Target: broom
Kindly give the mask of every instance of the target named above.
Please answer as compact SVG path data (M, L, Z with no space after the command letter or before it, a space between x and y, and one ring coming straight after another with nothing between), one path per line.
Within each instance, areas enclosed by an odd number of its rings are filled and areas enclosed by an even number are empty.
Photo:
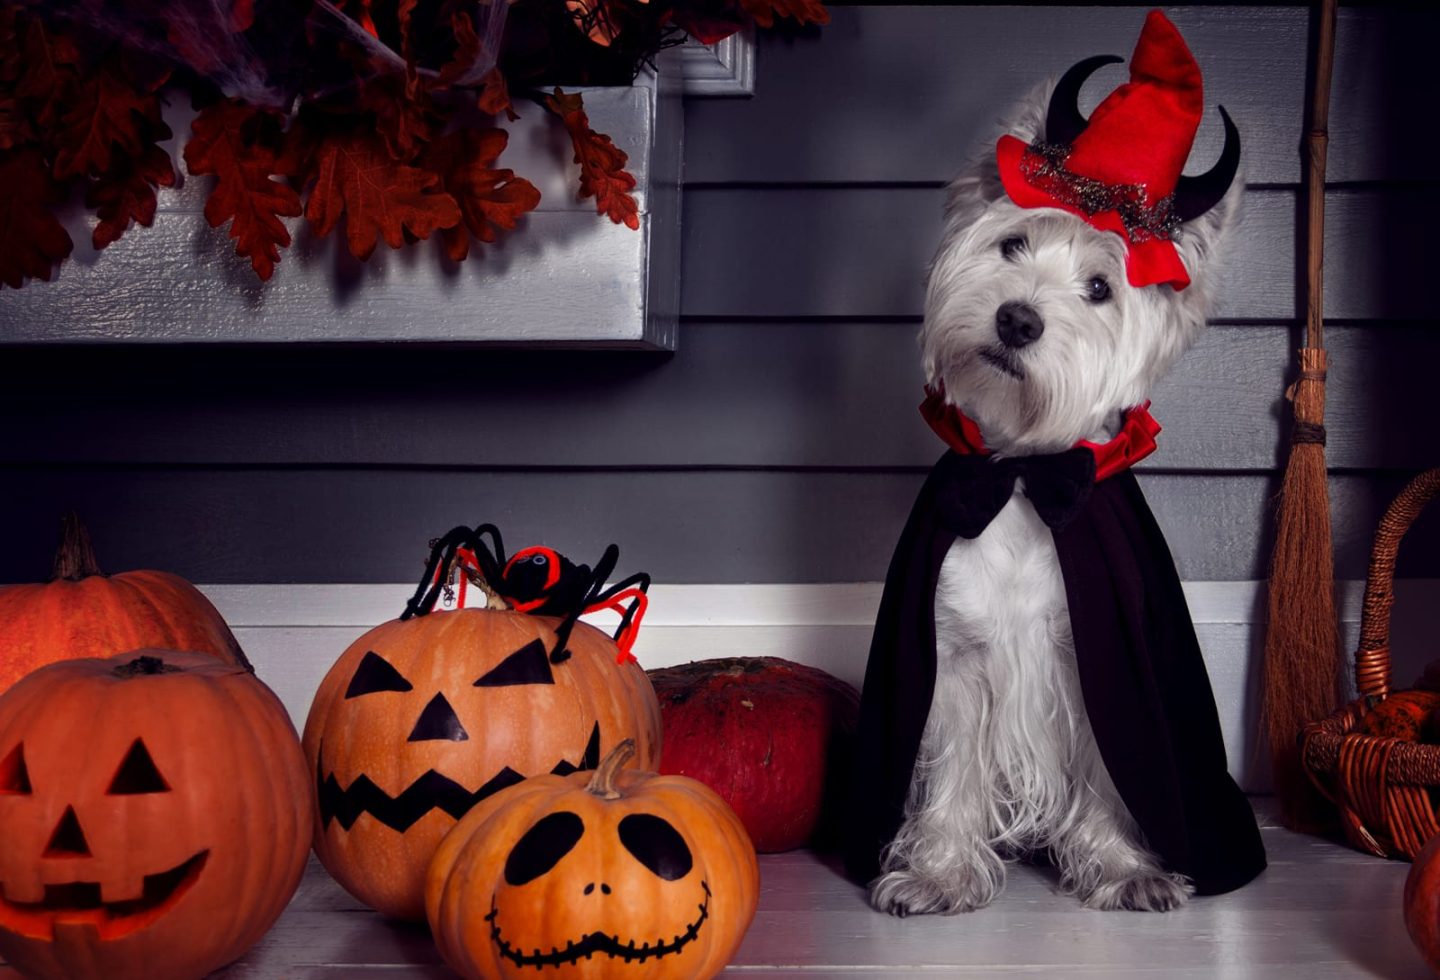
M1300 375L1285 393L1294 405L1290 452L1280 495L1269 583L1268 622L1265 639L1263 712L1272 756L1275 789L1280 801L1282 823L1291 829L1318 832L1335 824L1334 810L1317 791L1305 773L1298 740L1304 724L1329 716L1339 705L1339 640L1333 594L1334 576L1325 448L1324 414L1326 359L1323 338L1323 225L1329 96L1334 42L1335 0L1321 0L1314 52L1315 65L1304 171L1307 194L1307 287L1305 347L1299 351Z

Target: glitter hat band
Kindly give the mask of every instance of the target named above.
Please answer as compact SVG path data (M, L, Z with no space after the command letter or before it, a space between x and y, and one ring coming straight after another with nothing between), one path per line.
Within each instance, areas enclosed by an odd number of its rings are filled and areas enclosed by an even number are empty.
M1122 60L1114 56L1097 56L1078 63L1061 78L1051 97L1044 138L1028 145L1014 136L1002 136L996 148L1000 175L1009 197L1022 207L1055 207L1074 213L1096 228L1120 234L1127 242L1127 278L1135 287L1163 283L1182 290L1190 280L1171 239L1179 225L1208 211L1222 199L1238 172L1240 145L1238 133L1223 106L1219 109L1225 128L1225 146L1219 161L1204 175L1189 178L1181 174L1204 109L1201 71L1176 28L1159 10L1150 11L1132 57L1130 81L1117 88L1085 120L1075 103L1082 83L1101 66Z

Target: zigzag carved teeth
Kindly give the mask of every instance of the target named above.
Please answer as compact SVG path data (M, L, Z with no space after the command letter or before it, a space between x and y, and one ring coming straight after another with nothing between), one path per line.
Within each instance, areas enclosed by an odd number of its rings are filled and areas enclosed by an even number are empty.
M474 792L432 769L421 775L398 795L392 797L362 773L347 787L342 787L333 772L322 777L323 743L317 755L317 788L322 827L327 829L334 820L348 832L364 813L401 834L434 809L440 809L458 820L476 804L498 791L522 781L525 776L506 766ZM562 759L551 769L552 773L563 775L597 768L600 758L600 732L598 721L594 725L579 765Z

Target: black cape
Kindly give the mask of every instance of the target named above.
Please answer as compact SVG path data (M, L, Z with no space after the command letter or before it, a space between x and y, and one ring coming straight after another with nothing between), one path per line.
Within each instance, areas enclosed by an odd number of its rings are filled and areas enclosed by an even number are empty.
M1053 534L1065 584L1082 692L1098 747L1119 794L1166 869L1189 876L1199 895L1226 892L1247 883L1265 868L1265 854L1251 806L1230 776L1211 688L1172 556L1132 474L1127 470L1090 486L1078 511ZM961 529L964 506L958 500L966 470L982 460L949 452L931 470L902 533L887 574L863 687L846 853L848 875L863 885L878 875L880 853L898 831L934 689L936 662L934 595L942 561Z

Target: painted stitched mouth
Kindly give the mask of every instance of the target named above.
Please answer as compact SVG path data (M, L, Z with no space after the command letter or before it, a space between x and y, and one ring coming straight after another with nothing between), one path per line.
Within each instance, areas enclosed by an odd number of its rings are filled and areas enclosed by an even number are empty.
M144 876L142 893L139 898L112 902L102 901L100 882L83 881L46 885L43 900L35 903L12 902L0 896L0 928L31 938L51 941L57 925L88 925L95 928L101 940L114 941L137 931L161 917L178 903L196 882L208 859L209 850L205 849L168 871Z
M695 939L708 916L711 892L707 882L701 881L705 896L698 908L698 917L680 934L668 941L660 940L653 944L647 943L637 946L634 940L623 942L616 936L599 931L588 933L580 939L568 941L563 949L555 946L546 954L537 949L528 954L516 948L503 937L497 921L498 907L492 896L492 909L485 919L491 923L491 936L501 956L518 966L542 969L548 966L560 967L600 954L623 960L627 963L662 957L677 953Z
M474 791L431 769L421 775L397 796L391 796L364 775L359 776L347 787L342 787L333 772L321 778L317 764L317 789L322 828L328 828L333 820L348 832L364 813L401 834L436 808L458 820L480 801L501 790L522 781L526 776L506 766ZM550 770L551 774L566 775L579 771L596 769L600 760L600 732L597 720L578 766L562 758ZM323 744L317 756L323 758Z
M985 348L980 351L979 357L1000 372L1018 380L1024 380L1025 374L1017 359L1005 349Z

